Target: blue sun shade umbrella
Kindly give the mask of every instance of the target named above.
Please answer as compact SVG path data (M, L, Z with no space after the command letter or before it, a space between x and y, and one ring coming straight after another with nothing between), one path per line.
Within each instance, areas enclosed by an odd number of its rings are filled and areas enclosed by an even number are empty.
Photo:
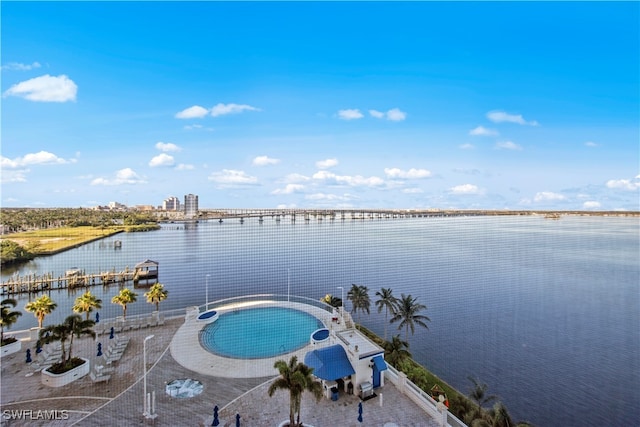
M238 414L236 414L236 427L240 427L240 415Z
M95 323L99 323L100 317L99 312L96 312L95 317Z
M32 350L28 349L26 351L26 363L31 363L32 361L31 355L31 351Z
M112 326L110 330L110 332L109 339L113 339L114 337L114 327Z
M358 407L358 412L359 414L357 420L361 423L363 422L363 418L362 415L363 411L362 406L362 402L359 402Z
M213 426L217 426L221 423L220 422L218 418L218 411L219 409L217 405L214 407L212 427Z
M98 357L102 356L103 352L102 354L102 345L103 344L99 343L97 345L97 355Z
M42 352L42 348L40 340L37 340L36 345L36 354L38 354Z

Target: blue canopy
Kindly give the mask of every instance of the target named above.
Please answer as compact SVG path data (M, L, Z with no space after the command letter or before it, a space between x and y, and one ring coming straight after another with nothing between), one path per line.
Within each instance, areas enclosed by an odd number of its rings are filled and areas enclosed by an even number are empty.
M387 365L384 359L381 355L377 355L379 356L375 356L372 360L377 370L380 371L387 370Z
M343 347L337 343L336 345L314 350L309 352L305 355L304 362L306 365L314 369L313 374L320 379L333 381L356 373L352 366Z

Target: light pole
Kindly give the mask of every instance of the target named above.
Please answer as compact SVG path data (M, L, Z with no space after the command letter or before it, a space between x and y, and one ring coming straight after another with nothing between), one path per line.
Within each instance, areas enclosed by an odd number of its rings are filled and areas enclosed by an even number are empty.
M341 322L344 326L344 288L340 286L336 288L341 290Z
M208 282L210 275L211 274L207 274L206 277L206 298L205 311L208 311Z
M147 366L146 351L146 347L147 341L154 337L154 335L149 335L144 339L143 344L143 353L144 373L143 377L144 391L144 402L143 406L144 410L143 415L147 418L152 417L149 406L151 405L147 396Z

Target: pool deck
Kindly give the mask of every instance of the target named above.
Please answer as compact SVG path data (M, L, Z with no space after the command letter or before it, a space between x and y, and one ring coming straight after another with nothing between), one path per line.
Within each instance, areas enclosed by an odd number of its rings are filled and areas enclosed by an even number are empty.
M80 426L144 424L162 426L210 426L213 419L213 406L219 406L220 426L235 426L235 414L240 414L241 426L276 426L288 417L288 393L279 390L271 399L267 393L268 384L278 375L273 366L274 358L259 362L219 358L205 351L199 345L197 333L204 324L182 318L167 320L164 325L121 333L131 338L129 344L121 360L115 364L116 370L109 382L93 383L88 375L66 386L54 389L41 384L39 373L33 373L34 367L25 362L25 350L31 343L23 342L23 351L2 358L0 377L0 403L2 411L32 411L26 420L0 418L0 426ZM324 398L317 402L307 393L302 398L302 420L316 427L334 427L382 426L391 422L398 426L433 427L440 425L388 381L383 388L376 389L377 397L363 402L363 424L357 422L359 397L342 393L337 402ZM200 381L204 386L202 394L189 399L180 399L168 396L164 391L167 383L180 378L190 378ZM148 391L155 391L157 419L148 420L143 417L143 341L147 335L155 335L147 343ZM74 355L86 357L95 362L96 342L89 337L74 341ZM39 411L62 410L59 420L36 419ZM108 335L102 335L96 340L106 347L109 341ZM308 347L297 352L303 356ZM191 351L177 351L188 347ZM248 372L258 376L250 378Z

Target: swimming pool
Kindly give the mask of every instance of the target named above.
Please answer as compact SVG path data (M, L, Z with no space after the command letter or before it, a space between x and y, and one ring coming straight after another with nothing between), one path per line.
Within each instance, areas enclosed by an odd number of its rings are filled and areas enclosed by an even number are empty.
M220 314L218 320L203 327L200 333L200 342L203 348L212 353L220 356L244 359L258 359L279 356L300 349L309 343L309 337L311 333L324 326L319 319L303 311L281 307L259 307L255 308L240 309Z

